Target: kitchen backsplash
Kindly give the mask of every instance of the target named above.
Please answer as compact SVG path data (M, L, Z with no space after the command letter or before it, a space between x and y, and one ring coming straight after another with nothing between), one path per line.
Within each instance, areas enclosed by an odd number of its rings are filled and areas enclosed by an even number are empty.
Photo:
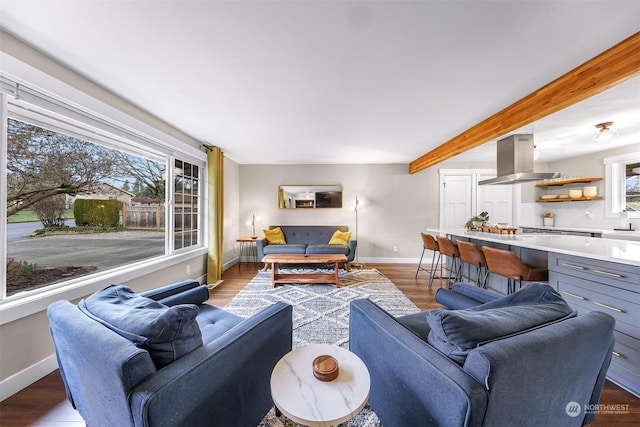
M610 230L621 227L621 222L620 218L609 218L605 216L605 203L602 201L585 201L581 202L553 203L522 203L520 215L519 226L543 226L543 214L548 211L553 213L555 227L576 228L603 230ZM628 227L628 221L636 231L640 231L640 218L630 218L625 224L624 228Z

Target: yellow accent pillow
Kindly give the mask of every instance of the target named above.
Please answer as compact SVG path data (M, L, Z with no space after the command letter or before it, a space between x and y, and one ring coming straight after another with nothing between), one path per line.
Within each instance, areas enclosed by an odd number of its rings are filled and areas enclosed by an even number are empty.
M339 230L337 230L333 235L330 241L329 240L329 244L334 244L347 245L351 235L351 232L343 232Z
M283 233L280 227L276 227L276 228L269 230L263 230L264 234L267 239L269 244L286 244L286 241Z

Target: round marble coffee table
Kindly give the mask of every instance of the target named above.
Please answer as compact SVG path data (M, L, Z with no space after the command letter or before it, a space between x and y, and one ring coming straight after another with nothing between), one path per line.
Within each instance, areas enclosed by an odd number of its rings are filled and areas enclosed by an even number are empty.
M274 368L271 378L271 393L276 407L286 416L295 422L309 426L332 426L345 422L357 414L364 406L368 400L370 388L370 376L365 364L353 353L340 347L326 344L311 344L297 348L283 356ZM339 373L335 380L324 382L314 377L312 364L314 359L321 355L331 355L338 361Z

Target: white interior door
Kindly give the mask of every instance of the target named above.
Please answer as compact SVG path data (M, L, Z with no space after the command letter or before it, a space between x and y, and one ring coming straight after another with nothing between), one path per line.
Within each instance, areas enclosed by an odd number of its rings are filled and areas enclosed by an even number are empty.
M441 192L440 229L451 229L462 228L466 222L472 215L472 175L441 175Z

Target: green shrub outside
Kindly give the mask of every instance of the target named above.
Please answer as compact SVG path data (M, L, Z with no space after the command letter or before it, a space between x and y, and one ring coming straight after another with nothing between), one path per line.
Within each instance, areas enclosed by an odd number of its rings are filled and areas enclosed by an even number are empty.
M116 200L79 199L76 199L74 206L74 213L75 221L77 226L109 226L114 227L119 225L121 202Z

